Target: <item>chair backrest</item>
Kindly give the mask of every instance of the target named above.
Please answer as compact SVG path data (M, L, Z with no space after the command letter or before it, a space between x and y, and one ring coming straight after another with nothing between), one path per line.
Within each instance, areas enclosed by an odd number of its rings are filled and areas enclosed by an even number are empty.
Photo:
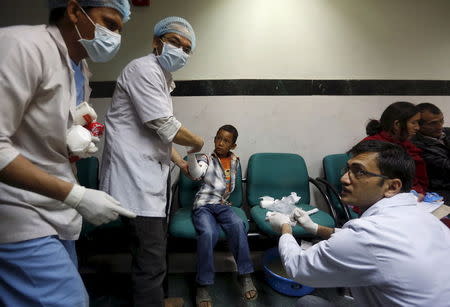
M76 164L77 172L77 176L79 184L87 188L94 189L99 189L98 171L99 173L99 163L98 158L94 157L89 157L77 161ZM97 228L103 226L95 226L84 219L83 220L82 228L80 236L81 239L86 238L91 232ZM118 220L105 225L117 223Z
M250 206L254 206L259 205L260 197L265 196L270 196L279 199L284 196L288 196L292 192L296 192L301 198L300 203L309 204L310 200L309 182L309 178L306 165L304 160L299 154L281 153L256 153L251 156L248 163L247 172L247 199Z
M341 192L342 186L340 180L341 176L341 170L345 167L347 162L349 159L349 155L345 154L331 154L333 155L328 155L323 158L323 167L326 180L339 192ZM339 218L343 218L345 216L343 210L343 209L340 205L338 200L334 194L328 191L328 195L330 195L331 201L333 206L338 214Z
M77 173L77 177L80 185L85 186L83 187L94 189L98 189L99 185L98 175L99 169L99 163L98 158L94 157L90 157L76 161Z
M180 175L178 183L178 196L179 206L184 208L188 208L192 207L195 199L195 196L199 189L203 181L194 181L189 178L180 171ZM232 206L237 207L241 207L243 202L242 174L241 168L239 163L235 184L235 188L228 200L232 203Z

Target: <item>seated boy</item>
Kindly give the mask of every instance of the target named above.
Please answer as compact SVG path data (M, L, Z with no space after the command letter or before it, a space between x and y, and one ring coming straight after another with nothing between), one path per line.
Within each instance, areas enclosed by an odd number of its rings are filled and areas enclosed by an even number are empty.
M196 306L208 307L213 305L206 286L214 284L214 272L213 249L218 240L220 227L224 230L232 253L236 262L242 285L243 295L246 300L256 299L257 293L252 281L250 274L253 270L246 233L242 219L231 209L231 203L227 201L235 186L235 181L239 165L239 158L229 150L235 149L238 135L236 128L230 125L220 127L214 139L215 149L211 155L198 155L194 162L190 162L189 172L194 177L200 177L203 182L195 198L192 219L197 232L197 274L196 279L197 285Z

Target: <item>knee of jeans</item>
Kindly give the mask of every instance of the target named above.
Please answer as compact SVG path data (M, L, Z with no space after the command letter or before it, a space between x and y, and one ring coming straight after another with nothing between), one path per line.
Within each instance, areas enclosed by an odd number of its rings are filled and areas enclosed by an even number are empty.
M234 222L231 226L236 229L243 230L245 230L245 226L244 222L240 219L235 221Z
M205 240L212 241L214 237L215 234L213 230L209 228L204 228L199 234L199 239L201 240Z

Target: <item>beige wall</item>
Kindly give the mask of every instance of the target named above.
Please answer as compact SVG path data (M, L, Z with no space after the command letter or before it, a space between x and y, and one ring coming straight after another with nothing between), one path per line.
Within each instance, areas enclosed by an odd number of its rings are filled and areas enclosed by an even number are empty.
M400 79L450 80L450 1L446 0L236 0L151 0L151 7L132 7L132 18L125 28L123 38L123 45L117 57L111 63L92 65L95 80L115 80L120 71L131 59L144 55L150 51L153 25L158 20L169 15L183 16L191 22L197 33L198 47L186 68L176 73L177 80L222 79ZM25 23L32 24L45 22L47 18L46 0L0 0L0 26Z

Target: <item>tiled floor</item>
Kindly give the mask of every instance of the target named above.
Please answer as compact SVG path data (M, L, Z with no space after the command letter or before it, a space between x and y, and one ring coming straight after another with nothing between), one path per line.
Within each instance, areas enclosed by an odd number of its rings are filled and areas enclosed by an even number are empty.
M81 271L93 307L126 307L131 306L131 281L130 274L131 258L126 248L122 247L118 253L118 236L109 235L96 240L84 246L79 244ZM210 288L210 293L215 307L256 306L264 306L289 307L294 306L297 298L284 295L277 292L270 287L264 279L261 260L263 252L277 244L276 240L263 240L250 238L249 242L252 249L251 255L255 267L254 282L258 292L258 299L248 302L243 299L235 270L235 264L232 256L228 251L225 243L219 243L215 251L215 260L216 274L215 285ZM169 243L169 255L168 259L169 273L167 283L167 292L170 297L183 297L186 307L195 306L195 279L196 261L195 242L182 242ZM312 293L326 298L335 295L335 289L321 289Z
M254 276L254 282L258 292L258 299L248 302L243 299L237 278L235 273L217 273L214 286L210 287L210 294L213 298L214 306L220 307L249 306L264 306L291 307L295 305L296 298L283 295L278 293L271 288L264 280L262 272L257 272ZM130 306L130 278L128 274L119 274L106 274L102 276L99 274L88 274L83 276L87 288L91 299L91 306L96 307L121 307ZM185 303L185 307L195 306L195 273L176 274L169 274L168 283L168 293L170 297L182 297Z

